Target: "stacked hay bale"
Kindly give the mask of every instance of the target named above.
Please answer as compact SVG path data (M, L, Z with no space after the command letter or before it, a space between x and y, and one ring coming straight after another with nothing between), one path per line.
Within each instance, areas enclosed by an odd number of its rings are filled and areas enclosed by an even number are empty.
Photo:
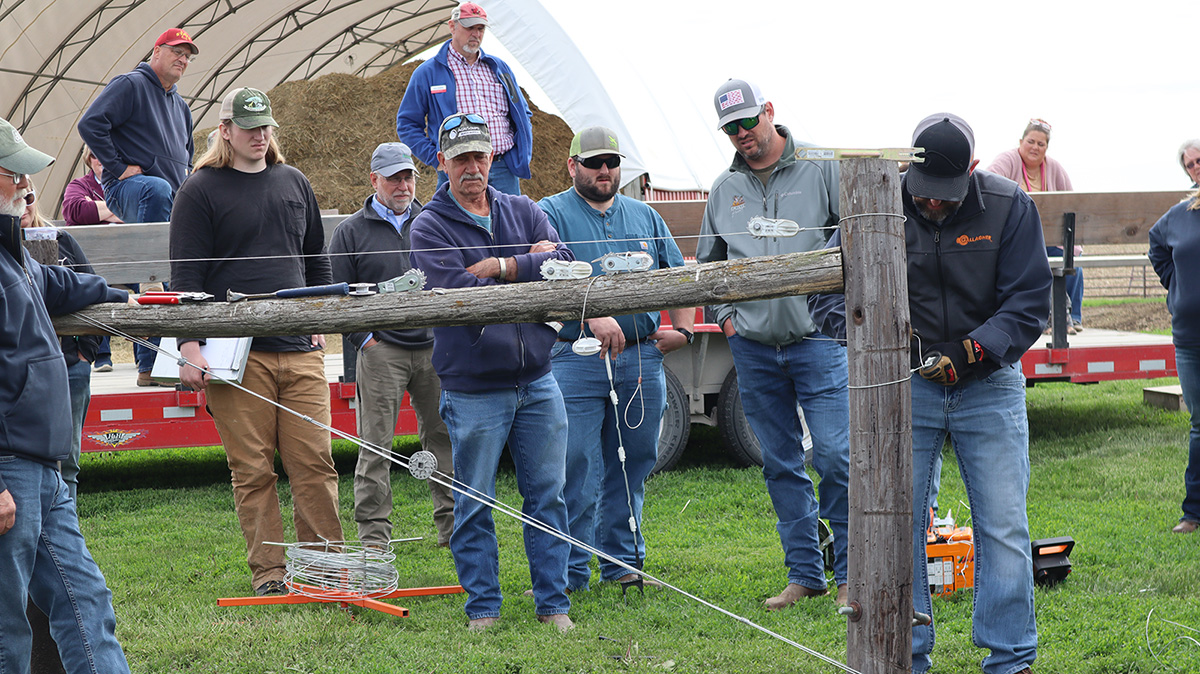
M412 73L418 63L396 65L372 77L364 78L346 74L331 74L309 81L286 82L269 91L275 119L279 122L278 140L288 163L304 172L312 184L321 208L350 213L357 211L372 191L368 177L371 153L380 142L396 141L395 122L397 109ZM564 166L573 132L561 118L541 111L531 103L534 148L531 166L532 180L521 180L523 193L535 200L570 187L570 178ZM417 162L421 177L418 182L417 199L426 204L436 187L436 171ZM195 141L198 154L205 148L210 128L196 130Z

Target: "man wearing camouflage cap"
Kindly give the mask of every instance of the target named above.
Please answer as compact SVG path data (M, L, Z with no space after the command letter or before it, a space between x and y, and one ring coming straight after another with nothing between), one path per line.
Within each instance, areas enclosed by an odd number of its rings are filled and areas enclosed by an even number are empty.
M660 421L667 402L662 356L691 342L695 309L670 310L673 329L660 330L660 311L615 317L588 317L584 328L578 320L565 323L551 352L552 368L561 388L570 422L568 429L566 501L571 535L637 569L646 557L641 528L644 483L656 463ZM592 126L574 135L566 163L574 186L538 202L551 223L578 260L593 261L608 253L632 252L647 253L652 259L651 268L681 267L685 262L663 219L645 203L619 194L622 155L616 133L606 127ZM573 546L568 567L567 587L574 591L588 588L590 553ZM626 583L640 581L639 575L602 558L600 566L602 580ZM572 342L587 335L601 340L600 354L583 356L572 351ZM605 359L611 359L613 382L623 414L616 412L609 398L610 386ZM599 264L594 265L593 276L605 273ZM630 532L629 517L635 520L637 532ZM623 440L624 458L618 455Z
M498 464L506 441L513 456L525 514L559 532L567 529L564 496L567 419L561 394L550 368L549 351L555 340L554 330L542 322L434 328L433 362L442 383L441 413L452 442L455 479L480 493L494 495ZM430 288L470 288L541 280L540 267L546 260L574 260L541 211L529 198L502 193L487 184L493 153L487 122L472 113L449 116L440 126L438 162L448 173L448 182L440 187L413 223L411 262L427 275ZM456 492L451 548L460 583L468 595L465 607L471 631L487 630L499 618L502 599L498 570L498 546L490 508L461 492ZM570 544L534 526L526 526L524 535L538 620L565 630L572 629L566 586L566 565Z
M29 669L32 634L25 610L29 599L46 613L66 671L129 672L128 664L114 633L115 618L110 591L80 532L75 504L56 464L67 458L71 450L72 419L66 366L50 316L71 313L98 302L132 302L125 291L109 288L102 277L39 264L23 249L19 225L29 187L29 176L47 168L55 159L28 146L10 123L0 118L0 289L0 303L4 307L0 359L0 476L0 670L21 672Z

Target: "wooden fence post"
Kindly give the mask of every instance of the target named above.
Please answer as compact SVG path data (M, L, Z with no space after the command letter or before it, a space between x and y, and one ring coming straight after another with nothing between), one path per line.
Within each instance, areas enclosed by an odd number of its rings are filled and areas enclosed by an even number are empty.
M912 592L928 590L912 587L912 515L911 394L909 382L909 314L904 226L899 173L895 162L881 159L850 159L841 162L840 200L842 251L845 279L850 416L849 543L848 566L850 607L858 609L848 622L847 663L862 674L892 674L911 671Z

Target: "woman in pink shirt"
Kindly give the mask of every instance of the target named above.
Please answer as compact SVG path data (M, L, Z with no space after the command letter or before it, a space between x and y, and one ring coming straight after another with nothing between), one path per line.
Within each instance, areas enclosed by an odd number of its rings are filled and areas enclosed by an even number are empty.
M1066 170L1059 162L1047 156L1051 127L1048 122L1036 118L1029 120L1017 148L1006 151L995 158L987 170L1016 181L1021 189L1028 193L1048 191L1074 191ZM1083 289L1083 277L1081 269L1076 269L1075 275L1066 277L1066 289L1071 302L1071 325L1067 327L1070 335L1082 329L1081 312ZM1061 257L1064 251L1058 246L1046 246L1047 254L1051 257ZM1082 255L1082 247L1075 246L1075 255Z

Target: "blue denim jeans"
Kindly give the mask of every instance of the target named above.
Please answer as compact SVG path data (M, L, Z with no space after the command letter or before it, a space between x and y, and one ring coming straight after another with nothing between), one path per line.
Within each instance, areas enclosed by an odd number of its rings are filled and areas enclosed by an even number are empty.
M969 502L975 554L973 626L973 644L991 651L982 663L984 674L1010 674L1032 664L1036 657L1037 633L1034 606L1032 564L1026 505L1030 473L1025 383L1019 363L1002 368L983 380L971 380L949 388L916 376L912 377L914 600L915 610L932 616L925 549L930 484L933 480L934 456L940 452L949 433ZM922 674L930 669L934 638L934 626L913 627L913 673Z
M1070 314L1074 323L1082 323L1081 316L1084 285L1082 268L1076 268L1075 273L1064 277L1067 294L1071 302ZM1063 257L1063 248L1058 246L1046 246L1047 257Z
M122 180L105 181L104 186L105 202L109 209L125 223L169 222L174 193L169 183L162 178L138 174Z
M513 195L521 195L519 178L511 173L502 159L498 159L491 164L489 172L488 185L501 192ZM447 174L441 171L437 171L437 189L448 180Z
M641 530L644 484L656 461L661 418L666 406L663 354L651 341L629 346L613 360L613 377L620 412L614 411L605 361L595 356L582 357L571 351L571 343L557 342L551 350L552 371L561 389L569 421L566 464L567 483L564 493L571 536L637 569L645 557L645 543ZM590 553L572 546L567 573L567 587L573 591L587 589L590 578ZM600 565L602 580L614 580L628 573L626 569L602 558ZM626 458L624 467L618 457L619 440L623 442ZM631 508L639 530L636 534L629 529Z
M84 421L90 401L90 386L91 364L84 360L75 359L75 362L67 365L68 378L73 425L71 455L60 463L60 468L63 479L67 485L71 499L76 498L81 448L81 434ZM66 355L68 360L76 357L73 355Z
M440 412L451 438L455 479L494 500L497 467L506 441L513 458L519 490L523 498L522 513L562 533L567 529L567 511L563 500L567 419L558 385L550 372L526 386L479 392L442 391ZM499 581L498 545L491 508L457 491L454 496L454 530L449 541L460 583L469 595L464 609L470 619L499 617L502 599ZM566 566L571 544L527 524L523 532L537 615L566 614L571 606L566 594Z
M849 438L848 369L845 347L820 335L781 347L761 343L735 335L728 340L736 369L743 410L761 446L766 485L778 518L777 528L785 555L789 581L811 589L827 588L822 556L818 544L818 516L828 520L834 536L834 579L839 586L847 580ZM820 477L819 502L805 468L802 426L796 408L799 403L813 441L813 465Z
M1191 414L1191 427L1189 435L1189 456L1184 475L1185 496L1182 505L1182 520L1200 522L1200 348L1175 345L1177 370L1185 401Z
M0 455L0 472L16 504L16 520L12 529L0 537L0 635L0 673L28 673L32 633L24 611L29 598L49 617L51 635L59 646L61 660L67 672L126 673L130 670L116 637L112 595L80 532L75 506L57 469L51 466L9 455Z

